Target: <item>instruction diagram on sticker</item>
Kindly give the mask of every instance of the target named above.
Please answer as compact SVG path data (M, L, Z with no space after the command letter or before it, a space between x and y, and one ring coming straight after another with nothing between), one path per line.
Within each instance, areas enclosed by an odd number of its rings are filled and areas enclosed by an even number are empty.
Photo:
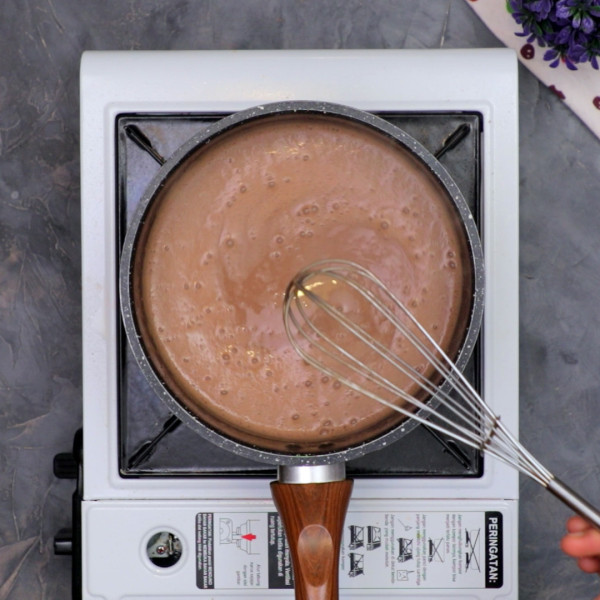
M260 530L260 519L248 519L238 524L234 518L221 516L219 519L219 545L224 546L232 545L248 555L260 555L259 547L261 542L256 542L259 538L255 531Z

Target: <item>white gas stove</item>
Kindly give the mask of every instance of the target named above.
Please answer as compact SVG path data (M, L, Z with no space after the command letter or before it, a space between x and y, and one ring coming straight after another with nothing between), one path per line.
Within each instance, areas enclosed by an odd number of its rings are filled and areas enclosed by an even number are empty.
M517 61L511 50L242 51L192 52L93 52L84 54L81 69L82 284L83 288L83 465L76 505L81 514L81 538L75 546L81 557L80 597L87 599L293 598L292 579L285 537L269 493L273 467L244 459L209 444L177 421L146 385L130 355L121 327L118 294L120 244L132 211L162 160L210 121L244 108L280 100L319 100L352 106L390 119L436 154L458 184L477 219L484 247L486 282L484 321L476 355L469 370L485 399L513 432L518 432L518 126ZM420 426L389 448L347 466L355 484L344 533L340 566L341 598L517 598L518 474L507 466L441 438Z

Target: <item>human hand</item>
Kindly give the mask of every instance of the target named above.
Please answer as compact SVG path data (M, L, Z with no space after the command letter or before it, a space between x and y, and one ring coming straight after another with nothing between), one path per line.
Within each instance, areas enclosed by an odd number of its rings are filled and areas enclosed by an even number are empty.
M561 539L561 549L568 555L577 559L577 563L580 569L587 573L596 573L600 574L600 532L587 521L579 516L573 516L567 522L567 534ZM595 599L600 600L600 595Z

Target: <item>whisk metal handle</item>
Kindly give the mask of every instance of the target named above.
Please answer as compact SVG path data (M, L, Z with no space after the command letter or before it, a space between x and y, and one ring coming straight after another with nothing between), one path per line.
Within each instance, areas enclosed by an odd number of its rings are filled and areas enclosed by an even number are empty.
M600 531L600 512L578 494L560 480L554 477L547 483L547 489L571 509L594 525Z

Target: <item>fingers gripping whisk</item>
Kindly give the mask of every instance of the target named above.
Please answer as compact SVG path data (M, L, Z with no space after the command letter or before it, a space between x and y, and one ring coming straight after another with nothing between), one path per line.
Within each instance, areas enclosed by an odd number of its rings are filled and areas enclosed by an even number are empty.
M328 260L314 263L297 274L286 289L283 310L284 326L292 346L305 361L353 390L402 414L407 419L415 419L440 432L509 464L547 488L572 508L600 527L600 516L597 511L558 480L526 450L506 428L441 346L434 332L427 331L403 302L375 275L358 264L343 260Z

